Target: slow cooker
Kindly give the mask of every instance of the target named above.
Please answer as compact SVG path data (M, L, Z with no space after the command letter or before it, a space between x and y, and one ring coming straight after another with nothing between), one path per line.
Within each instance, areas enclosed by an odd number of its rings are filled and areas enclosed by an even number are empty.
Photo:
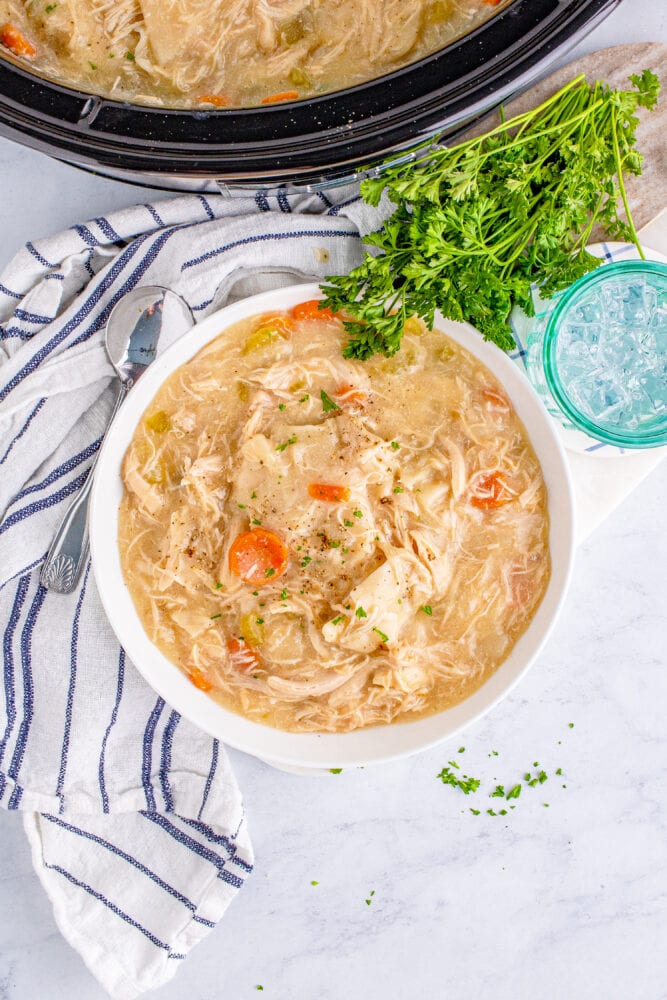
M274 188L287 185L317 189L357 178L381 161L409 154L410 148L430 137L449 137L509 96L528 86L555 60L610 13L621 0L515 0L483 25L441 50L394 73L351 88L297 102L253 108L203 111L161 109L97 97L47 80L8 59L0 58L0 134L64 161L121 180L167 189L216 190L245 186Z

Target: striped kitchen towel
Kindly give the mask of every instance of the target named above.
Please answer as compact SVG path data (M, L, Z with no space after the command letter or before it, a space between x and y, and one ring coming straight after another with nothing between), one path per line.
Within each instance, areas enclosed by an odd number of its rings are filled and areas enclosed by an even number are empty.
M163 284L182 294L200 319L228 300L314 276L344 272L361 260L360 233L376 227L381 216L363 204L354 189L338 189L335 197L313 194L244 197L188 196L140 206L76 226L57 236L26 244L0 277L0 626L3 648L3 678L0 688L0 805L22 812L37 872L51 900L60 930L113 998L131 998L170 979L193 945L214 927L253 866L240 793L221 745L185 721L148 688L118 644L104 616L89 564L76 593L65 597L47 591L39 585L39 566L72 495L80 488L101 441L113 402L112 372L102 345L105 322L117 300L139 284Z

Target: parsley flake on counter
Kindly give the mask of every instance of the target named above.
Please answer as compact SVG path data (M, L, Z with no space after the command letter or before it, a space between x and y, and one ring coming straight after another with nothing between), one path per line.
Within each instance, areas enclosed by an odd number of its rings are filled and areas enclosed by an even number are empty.
M324 390L321 390L320 396L323 408L324 413L340 410L340 406L333 401Z
M522 785L519 783L514 785L506 795L506 800L517 799L520 797Z
M453 773L449 767L445 767L437 776L443 784L450 785L459 789L466 795L477 791L480 785L480 780L466 775L459 777Z
M329 770L331 774L337 774L335 775L342 773L343 769L341 768L330 768Z
M569 723L568 724L568 728L572 729L574 728L574 724L575 723L571 722Z
M465 751L465 747L461 746L458 750L457 752L460 753L464 753Z
M505 790L503 785L497 785L494 791L491 793L491 797L496 797L505 798Z
M319 884L319 882L315 880L311 880L311 886L318 886Z

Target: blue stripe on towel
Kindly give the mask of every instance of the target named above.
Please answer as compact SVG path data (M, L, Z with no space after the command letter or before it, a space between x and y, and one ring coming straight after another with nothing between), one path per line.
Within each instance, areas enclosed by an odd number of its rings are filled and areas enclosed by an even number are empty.
M34 696L32 673L32 650L31 646L33 632L47 593L44 587L38 585L21 634L21 651L23 682L23 718L20 724L13 755L7 773L12 779L17 780L25 752L34 710L33 696Z
M47 260L43 256L35 247L31 241L25 244L28 251L42 266L50 270L60 266L57 264L52 264Z
M91 563L88 559L83 582L77 602L72 629L70 660L70 675L65 713L65 720L61 758L56 790L56 794L60 800L60 814L64 811L65 802L63 790L68 758L74 694L76 686L79 622L82 606L85 596Z
M0 765L2 764L7 744L12 733L16 718L14 663L13 645L16 629L20 619L26 596L30 577L26 575L20 578L16 591L10 617L3 638L4 682L7 721L4 735L0 744Z
M14 315L19 321L39 325L46 325L52 322L54 318L30 312L17 307L14 311Z
M119 653L116 697L110 720L105 732L102 743L100 754L99 768L98 770L100 790L104 814L109 812L109 800L106 788L105 774L104 773L106 748L110 733L117 720L120 703L122 696L124 683L125 665L125 652L121 647Z
M153 812L141 811L141 815L161 828L170 835L173 839L216 867L220 879L238 888L242 886L243 880L237 876L227 871L225 867L226 860L196 840L180 829L164 815Z
M171 953L170 947L159 939L151 932L105 896L58 865L48 863L44 861L45 867L60 874L75 886L82 889L102 903L114 914L139 931L145 936L156 946Z
M13 526L35 513L45 510L55 505L82 487L88 476L90 470L86 470L81 475L68 483L59 490L18 510L7 516L0 525L0 535Z
M171 766L171 758L174 733L181 717L176 711L172 711L167 724L164 729L162 741L162 751L160 771L160 781L166 810L169 812L173 811L174 806L169 779L169 773Z
M13 291L1 283L0 284L0 293L4 294L14 299L21 300L24 296L24 294Z
M114 242L118 242L122 241L122 237L113 229L108 220L104 217L96 217L93 221L96 223L100 230L106 238Z
M3 464L11 452L14 446L23 436L29 428L32 421L42 408L46 401L46 398L41 398L26 420L18 434L13 438L2 457L0 460L0 465Z
M116 845L93 833L82 829L62 819L51 814L43 813L44 819L75 835L93 842L109 851L126 862L145 875L154 883L182 904L195 915L198 907L185 895L165 881L156 873L133 856L129 854ZM195 918L201 923L205 923L210 926L215 926L215 924L202 918Z
M204 792L201 805L197 815L199 821L206 805L214 777L217 768L219 752L219 745L218 740L214 738L212 742L212 752L211 763L205 786Z
M203 206L207 215L210 220L215 220L215 215L211 208L209 203L205 196L200 193L197 197Z
M358 232L332 230L315 230L303 230L291 232L260 234L243 238L206 252L198 257L184 262L181 266L182 271L198 265L219 255L237 247L264 242L290 240L296 237L345 238L361 239Z
M15 497L13 504L15 504L26 496L34 492L38 492L47 486L51 485L60 478L68 473L92 456L99 450L103 438L101 437L89 445L84 449L53 470L41 481L25 488Z
M252 866L242 859L237 857L237 847L229 838L221 834L216 834L214 830L208 825L198 820L194 820L180 816L181 821L201 834L210 842L222 845L229 853L229 860L232 861L248 872L253 871Z
M153 741L158 721L165 704L163 698L158 698L150 715L144 732L142 760L142 780L148 809L153 812L156 808L154 792L151 781Z

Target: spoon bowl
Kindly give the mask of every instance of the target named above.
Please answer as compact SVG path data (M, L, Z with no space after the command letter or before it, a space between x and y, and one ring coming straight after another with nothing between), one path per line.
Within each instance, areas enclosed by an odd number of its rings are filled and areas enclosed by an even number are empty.
M158 345L163 332L169 335L165 338L171 343L193 326L194 320L189 306L181 296L164 286L142 286L131 291L117 302L110 313L105 332L106 353L119 381L119 389L109 421L110 425L128 393L157 355ZM89 545L88 520L88 504L96 458L83 486L68 509L55 535L42 567L40 578L41 585L60 594L70 593L75 589L88 555Z

